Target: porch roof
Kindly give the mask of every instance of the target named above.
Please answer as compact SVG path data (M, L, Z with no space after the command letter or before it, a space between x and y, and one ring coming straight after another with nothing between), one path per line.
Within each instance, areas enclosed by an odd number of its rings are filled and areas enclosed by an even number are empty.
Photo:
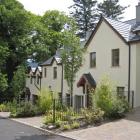
M77 87L84 86L86 84L88 84L90 88L95 88L96 86L96 82L90 73L86 74L83 74L77 84Z

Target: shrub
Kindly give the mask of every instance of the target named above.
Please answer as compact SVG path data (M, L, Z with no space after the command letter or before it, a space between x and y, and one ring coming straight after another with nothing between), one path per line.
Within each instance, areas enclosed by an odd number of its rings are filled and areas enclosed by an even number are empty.
M55 123L56 127L61 127L62 123L63 125L63 120L62 122L59 118Z
M0 104L0 112L6 112L7 110L7 108L5 104Z
M87 109L83 109L82 111L84 118L85 122L88 124L93 124L94 123L95 124L101 122L103 120L104 112L105 111L103 111L99 108L97 109L91 109L93 110L89 109L91 110Z
M11 112L10 116L13 117L30 117L35 116L35 115L40 113L39 110L38 108L37 110L37 107L33 105L29 102L22 102L20 106L17 106L17 108L13 109Z
M109 117L112 118L121 118L125 116L125 113L129 111L129 105L127 101L125 99L118 97L117 100L115 100L112 107L111 112Z
M50 91L47 89L44 90L43 89L39 95L38 104L41 110L41 111L45 113L47 110L51 110L52 109L53 101L53 97L51 91Z
M94 99L96 106L97 107L104 111L104 116L108 118L119 118L125 115L126 111L127 113L129 109L129 106L127 102L124 98L121 98L117 96L117 92L113 92L113 87L112 89L111 83L109 79L103 79L103 80L97 88L95 92Z
M65 124L62 126L62 130L70 130L71 128L70 124Z
M44 122L43 120L44 124L49 125L47 124L53 123L53 119L52 115L48 115L44 117Z
M80 127L80 123L76 121L74 121L73 123L72 121L71 127L72 129L76 129Z

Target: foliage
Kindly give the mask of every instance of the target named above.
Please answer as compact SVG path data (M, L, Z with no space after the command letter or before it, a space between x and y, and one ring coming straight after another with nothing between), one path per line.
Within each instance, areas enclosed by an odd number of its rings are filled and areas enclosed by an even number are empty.
M125 113L129 111L129 106L126 100L117 96L117 93L115 92L114 91L111 85L112 85L111 81L108 79L103 79L100 84L97 88L95 92L94 99L96 105L94 106L101 108L104 112L105 113L104 116L110 118L117 118L121 117L125 115Z
M78 38L73 34L75 33L70 33L67 31L65 31L65 34L64 38L65 42L64 43L64 47L61 52L62 61L64 68L64 75L70 89L71 94L71 98L73 94L73 82L74 84L76 74L80 68L82 64L82 60L83 50L80 46L80 42L79 38ZM71 103L72 105L72 102Z
M125 113L129 112L129 108L130 110L128 102L123 98L117 97L117 98L114 102L112 107L111 112L109 117L111 118L115 118L113 119L117 118L121 118L125 116Z
M62 126L62 130L66 131L64 130L70 130L71 128L70 124L65 124Z
M51 110L53 106L52 107L53 103L53 96L51 91L46 88L46 89L41 90L40 94L39 92L39 96L38 103L39 107L42 111L42 112L46 113L44 112Z
M23 102L19 104L17 104L16 108L14 108L11 112L10 116L13 117L17 117L15 118L22 117L32 117L33 116L42 114L42 112L36 107L38 106L34 106L32 103L28 102Z
M97 11L98 9L99 13L101 13L103 16L108 17L112 19L118 19L123 18L121 16L124 12L124 10L128 7L124 7L120 5L119 4L119 0L104 0L103 3L99 3L98 6Z
M95 124L101 122L103 120L104 112L105 111L103 111L99 108L95 109L91 109L93 110L89 109L91 110L87 109L83 109L82 112L82 113L84 117L85 122L88 124L93 124L94 123Z
M49 125L47 124L53 123L53 118L51 114L46 115L44 118L44 122L43 120L44 124Z
M0 112L7 112L8 111L6 105L4 104L0 104Z
M44 38L46 38L44 31L47 31L41 26L43 26L40 21L39 17L30 13L25 10L22 4L15 0L3 0L1 1L0 2L0 74L1 72L3 76L4 75L0 80L4 81L4 82L8 81L8 87L6 92L12 96L13 93L10 86L14 76L14 74L18 67L19 66L24 63L28 58L33 56L37 51L41 52L42 49L44 53L46 48L47 51L47 48L45 44L44 46ZM3 83L2 81L0 84Z
M44 28L46 28L48 30L47 35L45 42L48 46L48 49L49 53L51 56L54 55L57 49L63 46L63 41L64 43L63 36L65 35L63 31L65 28L69 28L70 29L69 32L70 32L72 28L73 30L73 25L75 24L74 20L66 15L62 12L60 12L56 10L51 10L53 11L46 11L46 12L41 19L41 21L43 24Z
M73 5L69 8L72 9L71 13L70 13L72 16L76 21L77 25L79 28L79 33L78 33L81 38L85 38L86 40L87 35L87 31L91 31L95 26L95 22L97 17L96 10L95 6L96 6L97 1L95 0L73 0L74 4L75 5Z
M5 91L6 90L8 86L7 82L7 78L5 74L2 74L0 71L0 91Z
M80 123L78 121L74 121L73 123L72 121L71 128L72 129L76 129L80 127Z
M17 70L14 74L13 80L11 84L12 90L15 95L15 97L18 97L23 94L23 93L25 89L26 80L25 67L23 66L19 66Z

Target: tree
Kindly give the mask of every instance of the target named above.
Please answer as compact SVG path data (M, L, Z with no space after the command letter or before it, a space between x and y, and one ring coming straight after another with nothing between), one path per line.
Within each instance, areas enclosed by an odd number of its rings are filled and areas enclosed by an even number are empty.
M3 63L0 68L0 72L5 75L7 75L2 77L7 77L7 79L9 87L13 79L14 73L20 65L24 63L27 59L28 58L33 56L36 57L38 53L36 52L43 50L44 53L46 49L47 51L47 47L44 43L44 38L46 38L42 25L40 21L40 17L34 15L30 13L25 10L22 4L15 0L1 0L0 3L0 47L0 54L2 54L0 57L0 63ZM6 92L9 93L9 91Z
M46 44L48 45L48 49L50 56L54 55L57 49L61 47L62 47L63 43L63 33L65 32L62 32L64 29L66 25L71 26L72 23L73 25L73 19L67 16L62 12L60 12L56 10L51 10L53 11L46 11L46 12L43 16L41 20L44 26L47 30L47 37L45 41L45 45Z
M25 66L19 66L17 70L17 71L14 72L14 76L11 84L12 90L14 94L15 97L20 97L18 96L22 95L25 90L26 78L26 73L25 69L26 71Z
M75 80L76 74L80 68L82 64L82 56L83 50L80 46L80 41L78 37L73 33L71 32L67 32L67 31L65 32L64 41L65 39L64 44L64 48L62 50L62 54L61 54L63 66L64 66L64 75L70 89L71 99L71 106L73 102L72 98L73 96L73 85Z
M122 17L121 16L124 12L124 10L129 6L125 7L124 7L120 5L119 4L119 0L104 0L103 3L99 3L98 6L97 10L99 10L97 11L103 15L103 16L108 17L112 19L121 19Z
M78 33L81 38L85 38L85 40L87 36L87 32L93 30L96 24L95 25L96 18L97 20L96 8L95 8L97 1L95 0L72 0L74 1L74 5L73 5L69 8L72 9L72 12L70 13L75 20L79 29Z

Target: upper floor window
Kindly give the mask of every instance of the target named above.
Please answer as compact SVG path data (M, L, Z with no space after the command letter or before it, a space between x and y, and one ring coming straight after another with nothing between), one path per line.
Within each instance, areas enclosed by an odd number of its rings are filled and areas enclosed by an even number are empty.
M112 52L112 66L119 66L119 49L113 49Z
M32 84L33 80L32 75L30 78L30 84Z
M37 76L37 84L39 84L40 80L40 78L38 74Z
M96 67L96 52L92 52L91 54L90 52L90 66L91 68Z
M54 67L53 70L53 78L56 79L57 77L57 67Z
M47 77L47 70L48 69L44 68L44 77Z

